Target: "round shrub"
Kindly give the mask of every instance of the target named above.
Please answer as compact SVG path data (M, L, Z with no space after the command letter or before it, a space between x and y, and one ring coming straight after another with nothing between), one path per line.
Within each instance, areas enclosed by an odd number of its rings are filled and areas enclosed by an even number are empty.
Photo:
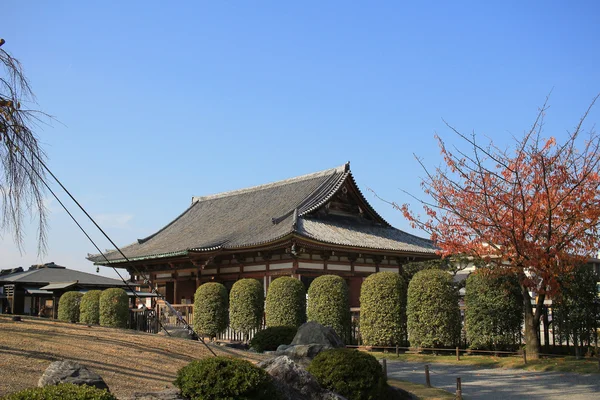
M58 314L58 319L64 321L72 322L74 323L79 322L80 314L80 304L83 294L79 292L75 291L68 291L63 294L59 299Z
M399 274L392 272L381 272L371 275L364 281L361 288L360 303L360 332L364 344L374 346L392 346L401 344L406 334L406 303L405 282Z
M262 285L257 279L242 279L234 283L230 293L229 302L230 306L229 311L230 325L233 330L244 333L245 336L248 337L249 332L260 327L262 321L264 309L264 297Z
M271 282L268 290L265 307L266 319L266 324L268 327L279 326L285 326L298 327L306 321L306 292L303 285L300 280L289 277L280 277Z
M367 353L352 349L341 348L320 352L312 361L307 369L316 379L321 386L337 393L351 400L375 400L384 398L388 388L381 366L375 357Z
M98 290L91 290L84 294L82 298L80 304L80 322L87 324L99 324L100 320L100 311L99 306L100 298L102 291Z
M210 282L199 286L195 293L194 310L194 329L198 334L205 335L213 339L227 328L228 306L228 298L227 291L224 285L214 282Z
M453 278L449 273L439 270L430 269L418 272L411 280L408 289L407 320L407 325L410 342L413 347L452 347L458 344L460 338L461 324L458 293L453 284Z
M99 309L100 315L99 319L100 325L108 327L126 328L129 317L128 301L128 297L124 289L118 288L109 288L101 292L99 303Z
M350 328L351 324L348 287L344 279L336 275L323 275L316 278L311 284L308 290L307 313L307 319L332 328L344 342L348 342L350 338Z
M270 376L267 372L246 360L223 357L213 357L194 361L179 370L174 384L180 389L183 396L192 400L239 399L243 400L262 399L280 399L280 395L276 389Z
M85 385L77 385L69 383L54 385L50 385L42 387L27 389L1 397L4 400L117 400L117 398L108 391Z
M269 327L256 333L250 342L250 346L258 352L271 351L277 350L277 347L281 345L289 345L293 340L297 332L297 327L281 326L276 326L274 327Z
M467 339L472 349L502 350L509 350L516 342L523 320L523 309L522 296L518 281L514 276L493 276L480 269L474 273L470 274L466 282L465 305L465 324Z

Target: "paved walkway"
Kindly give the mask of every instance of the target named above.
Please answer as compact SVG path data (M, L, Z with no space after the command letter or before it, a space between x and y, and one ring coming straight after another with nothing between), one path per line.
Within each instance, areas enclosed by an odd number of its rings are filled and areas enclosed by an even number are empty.
M432 386L444 389L452 393L456 392L456 378L461 376L462 384L462 392L465 399L557 399L580 400L600 400L600 375L596 374L583 375L572 373L527 371L513 369L483 368L479 367L442 364L430 364L430 378ZM425 363L388 361L388 376L421 384L425 384Z

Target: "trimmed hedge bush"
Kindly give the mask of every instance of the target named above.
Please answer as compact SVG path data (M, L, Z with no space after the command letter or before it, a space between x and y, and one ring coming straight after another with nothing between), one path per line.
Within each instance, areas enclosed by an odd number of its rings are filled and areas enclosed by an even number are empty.
M371 275L364 281L361 288L360 303L361 308L360 321L360 332L364 344L374 346L392 346L401 344L406 334L406 297L404 280L399 274L392 272L381 272Z
M454 287L452 275L445 271L431 269L418 272L411 280L408 289L407 324L409 339L412 346L419 347L453 347L457 345L460 339L461 323L458 292Z
M99 301L99 313L100 311L99 321L101 326L121 328L126 328L129 317L129 312L128 305L129 301L125 290L118 288L112 288L102 291Z
M288 345L292 342L298 330L296 327L280 326L266 328L256 333L250 342L250 346L259 352L270 351L275 351L279 345L283 344Z
M80 322L87 324L100 324L100 298L102 291L100 290L91 290L84 294L81 299L80 306Z
M208 336L212 339L227 328L228 310L228 298L227 291L224 285L216 282L210 282L199 286L195 293L194 310L194 329L198 334Z
M262 321L264 309L264 294L262 285L257 279L242 279L234 283L230 293L229 302L230 306L229 311L230 324L231 328L244 334L247 340L249 332L260 327Z
M466 282L465 306L465 324L467 339L471 348L476 349L501 350L509 350L516 342L523 320L523 304L522 295L517 278L513 276L491 276L484 270L480 269L470 274Z
M79 322L80 314L80 304L83 294L79 292L75 291L68 291L63 294L59 300L58 311L58 319L60 320L74 323Z
M106 390L102 390L86 385L77 385L69 383L54 385L50 385L42 387L27 389L1 397L4 400L117 400L117 398Z
M352 349L342 348L322 351L314 358L307 369L317 380L321 386L337 393L351 400L376 400L385 398L388 392L388 388L380 363L371 354Z
M241 400L277 399L281 398L269 374L262 369L245 360L222 357L213 357L195 361L180 369L174 384L180 389L183 396L192 400L242 399Z
M265 309L266 317L266 324L268 327L279 326L285 326L298 327L306 321L306 292L303 285L300 280L289 277L281 277L272 281L268 290Z
M345 343L349 343L351 337L350 334L351 323L348 286L342 277L335 275L323 275L316 278L311 284L308 290L307 311L307 317L308 321L315 321L322 325L331 327Z

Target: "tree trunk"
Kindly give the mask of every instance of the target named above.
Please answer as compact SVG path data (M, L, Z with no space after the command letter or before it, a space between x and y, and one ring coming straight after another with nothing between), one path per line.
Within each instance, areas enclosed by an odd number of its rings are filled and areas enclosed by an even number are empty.
M539 359L540 342L538 337L539 323L539 314L534 316L534 311L531 302L531 297L527 288L522 286L523 297L524 313L525 337L526 346L525 348L528 361L529 360L535 360Z

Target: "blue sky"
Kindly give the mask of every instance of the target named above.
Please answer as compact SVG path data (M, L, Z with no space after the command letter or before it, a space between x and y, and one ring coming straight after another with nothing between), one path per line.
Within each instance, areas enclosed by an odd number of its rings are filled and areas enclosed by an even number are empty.
M121 246L160 229L188 206L192 196L205 195L264 183L337 166L349 161L357 182L377 210L396 227L411 231L401 214L373 197L366 189L373 188L381 197L401 203L411 200L402 190L419 195L421 171L412 154L416 153L431 167L441 160L433 136L436 131L450 143L456 141L441 118L463 131L486 135L502 146L529 127L547 94L552 91L545 132L560 139L573 126L600 89L600 3L594 2L529 1L477 2L253 2L245 1L185 2L84 2L80 1L28 2L9 0L3 5L0 35L7 41L3 48L22 61L41 108L59 121L37 131L49 158L49 166ZM0 269L51 261L89 272L96 269L84 257L95 250L50 197L49 253L38 260L34 232L32 225L21 256L7 232L0 240ZM599 104L589 117L587 128L600 121ZM94 231L102 250L111 246Z

